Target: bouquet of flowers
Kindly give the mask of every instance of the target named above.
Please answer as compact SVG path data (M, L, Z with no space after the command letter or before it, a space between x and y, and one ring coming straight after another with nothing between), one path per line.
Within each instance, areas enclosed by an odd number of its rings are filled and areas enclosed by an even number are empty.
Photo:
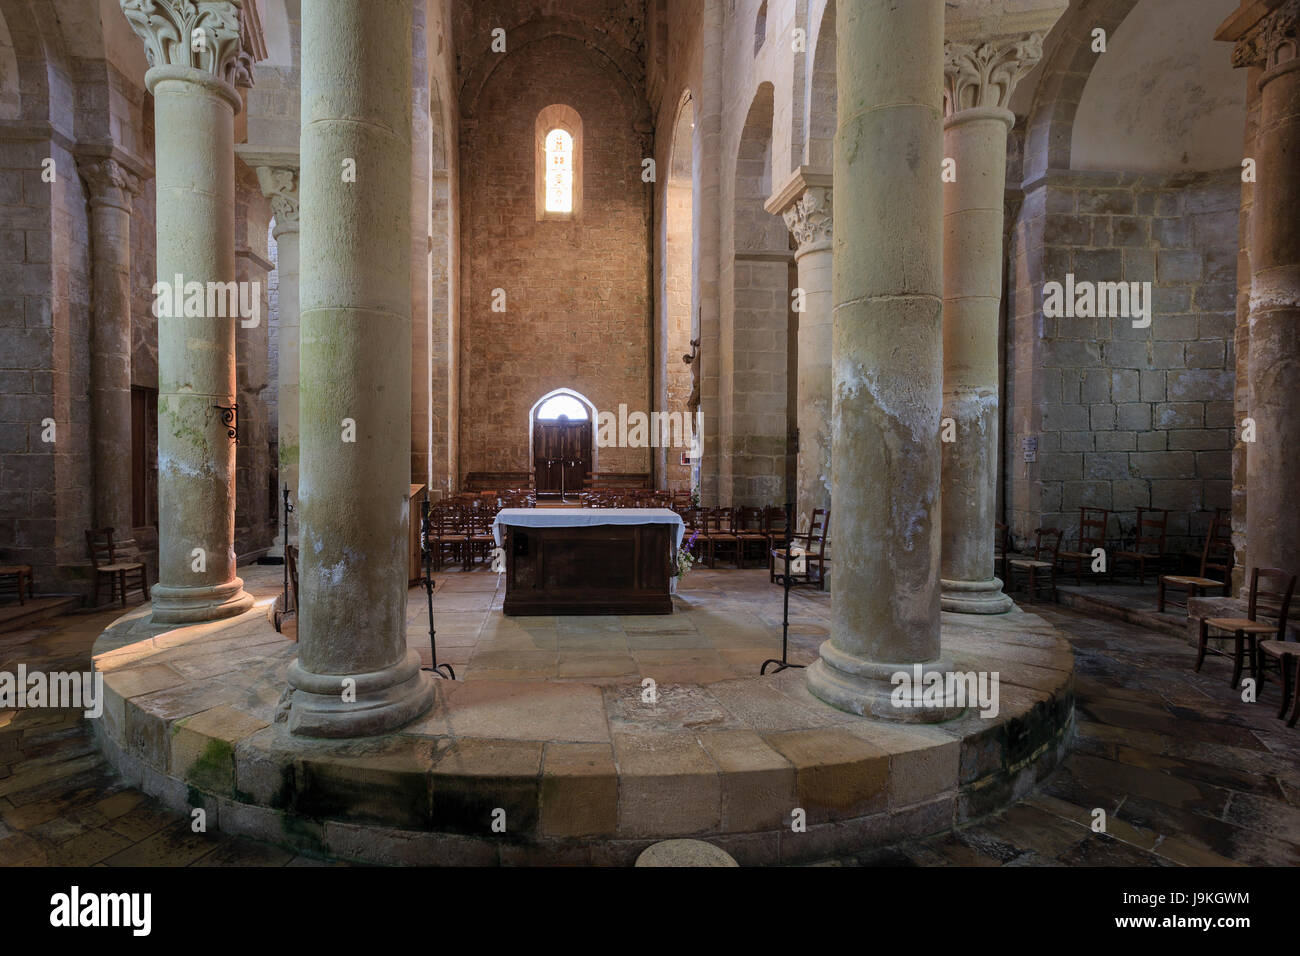
M674 556L672 576L679 579L684 577L691 568L696 560L691 550L699 535L699 530L692 532L689 538L682 547L678 548Z

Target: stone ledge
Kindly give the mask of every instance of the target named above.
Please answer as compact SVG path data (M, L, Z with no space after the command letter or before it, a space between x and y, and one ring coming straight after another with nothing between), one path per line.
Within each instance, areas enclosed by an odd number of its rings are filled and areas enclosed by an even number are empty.
M227 621L171 629L150 627L140 611L117 620L95 644L95 667L104 673L108 707L94 729L100 748L126 779L182 813L203 806L212 828L282 844L308 854L372 863L629 865L650 844L677 836L708 840L747 865L805 861L938 832L1003 808L1028 793L1067 752L1073 730L1073 655L1066 640L1040 617L1018 611L992 618L944 614L944 646L956 669L1000 672L1000 713L987 719L970 710L954 721L928 725L883 722L835 711L808 694L801 672L662 687L658 704L641 706L639 683L596 685L542 680L440 682L433 710L398 733L364 740L318 741L290 737L283 721L284 672L297 647L276 634L259 608ZM804 831L792 831L794 808L803 809ZM491 830L504 812L505 833Z

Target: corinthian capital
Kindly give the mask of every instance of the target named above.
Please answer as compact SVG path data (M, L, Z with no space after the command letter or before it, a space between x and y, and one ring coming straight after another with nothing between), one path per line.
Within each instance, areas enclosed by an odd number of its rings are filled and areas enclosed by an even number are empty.
M1016 85L1042 57L1042 33L1034 32L1022 35L969 43L945 42L944 108L947 118L964 109L983 107L1007 108Z
M1243 35L1239 38L1233 51L1232 62L1235 67L1259 66L1268 71L1300 56L1300 0L1287 0L1283 4L1263 17Z
M831 187L809 186L795 202L786 208L783 214L784 221L798 244L801 252L817 244L830 244L832 237L832 200L833 192Z
M244 6L250 0L120 0L121 7L131 27L144 43L148 61L153 67L172 66L187 67L203 71L231 85L251 86L251 57L243 44Z

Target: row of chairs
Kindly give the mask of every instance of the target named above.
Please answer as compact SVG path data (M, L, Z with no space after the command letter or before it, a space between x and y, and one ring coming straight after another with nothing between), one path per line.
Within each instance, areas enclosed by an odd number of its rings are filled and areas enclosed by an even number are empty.
M1106 571L1099 577L1114 581L1115 572L1129 564L1134 568L1139 585L1145 584L1147 573L1156 573L1159 610L1164 612L1168 587L1185 590L1196 597L1202 590L1225 587L1231 575L1234 557L1229 518L1217 513L1204 540L1199 575L1162 574L1178 558L1166 550L1168 511L1164 509L1138 508L1134 547L1106 551L1106 529L1111 511L1086 507L1082 509L1076 548L1062 549L1064 533L1058 528L1045 527L1036 529L1029 557L1010 557L1005 524L997 523L998 542L995 548L995 560L1009 586L1014 588L1017 571L1027 576L1030 594L1035 594L1041 576L1047 574L1050 588L1055 593L1057 574L1073 574L1077 585L1094 576L1091 570L1098 548L1106 552Z

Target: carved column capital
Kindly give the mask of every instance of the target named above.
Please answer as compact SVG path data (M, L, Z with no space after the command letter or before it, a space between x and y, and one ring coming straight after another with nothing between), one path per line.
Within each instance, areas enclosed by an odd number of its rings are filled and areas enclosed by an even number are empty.
M977 108L994 108L1007 109L1016 85L1042 57L1043 34L1037 31L1025 34L966 43L946 41L944 45L944 111L947 118L963 110Z
M128 23L144 43L147 59L151 67L181 67L199 70L232 86L252 86L252 58L244 43L245 0L119 0Z
M797 200L785 209L783 216L785 223L798 244L798 252L802 254L815 248L829 248L832 239L833 225L833 192L831 186L808 186Z
M91 159L78 161L78 171L88 187L91 205L111 205L130 210L132 197L138 194L141 186L139 177L114 158Z
M299 228L299 171L296 167L276 166L257 166L256 171L263 195L269 197L275 220L274 236L278 239L285 232L297 232Z
M797 256L819 249L829 249L832 237L832 176L829 170L807 166L799 166L763 205L769 213L782 216L787 227L798 243Z
M1257 66L1269 71L1300 58L1300 0L1288 0L1261 18L1237 40L1232 57L1233 67L1246 67Z

